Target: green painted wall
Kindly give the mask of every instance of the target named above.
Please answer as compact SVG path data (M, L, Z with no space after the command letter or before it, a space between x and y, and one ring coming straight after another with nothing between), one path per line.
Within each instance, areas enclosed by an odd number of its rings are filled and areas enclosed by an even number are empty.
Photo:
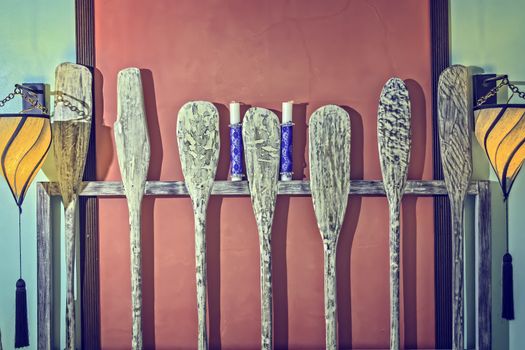
M525 81L525 49L521 31L525 9L525 0L450 0L451 22L451 43L452 63L477 67L478 72L509 74L511 81ZM493 348L517 350L525 349L525 285L525 228L525 217L522 213L525 205L525 175L520 173L511 194L509 205L509 232L510 250L514 260L514 272L515 320L508 322L500 318L501 308L501 259L505 249L505 221L500 188L496 182L493 187L493 273ZM479 179L489 179L497 181L475 140L475 176ZM520 85L521 89L525 90L525 85Z
M75 33L74 0L33 0L29 1L11 0L0 0L0 98L11 92L15 83L30 82L44 82L52 87L54 83L54 68L63 61L75 61ZM4 349L14 349L15 282L18 278L17 208L3 179L0 184L0 327ZM22 222L22 234L24 263L23 268L23 276L27 283L30 336L31 349L36 349L37 279L36 250L36 224L35 189L33 185L24 202ZM20 112L21 102L18 97L14 102L9 103L1 112ZM46 176L41 173L37 179L43 180Z

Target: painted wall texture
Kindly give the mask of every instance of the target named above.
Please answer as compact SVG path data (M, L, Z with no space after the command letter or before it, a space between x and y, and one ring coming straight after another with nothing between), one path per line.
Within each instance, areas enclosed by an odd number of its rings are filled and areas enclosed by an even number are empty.
M75 61L75 35L74 0L37 0L31 1L1 0L0 8L0 98L12 91L15 83L30 82L42 82L54 86L54 68L62 61ZM14 349L15 282L18 278L18 242L17 229L18 225L17 208L3 178L0 182L0 248L0 327L4 349ZM29 323L31 349L36 349L37 283L36 274L37 270L36 257L36 224L35 191L34 186L28 191L23 207L22 230L23 254L24 258L23 275L27 283ZM18 98L6 106L0 113L21 111L21 102ZM41 173L35 181L46 179L45 175Z
M478 72L509 74L511 81L522 81L517 85L524 91L525 72L523 39L519 29L523 22L522 14L525 10L525 2L518 0L511 0L503 2L495 0L451 0L451 54L452 62L477 67ZM475 176L479 179L489 179L495 181L493 188L493 214L495 221L493 225L493 336L493 349L508 349L516 350L525 348L525 339L523 332L525 325L525 265L525 236L522 231L525 226L525 218L522 213L525 202L525 176L520 173L513 187L509 201L509 243L514 265L514 284L515 320L508 322L501 319L501 261L505 248L505 228L504 209L502 202L501 191L486 159L480 148L476 147L474 155L475 163ZM512 102L523 103L517 97Z
M311 112L327 103L343 105L350 113L352 125L352 179L381 179L377 143L377 108L382 85L393 75L406 80L412 99L413 121L413 148L409 179L432 178L431 89L429 2L419 0L389 1L189 1L95 0L97 141L97 175L99 180L120 180L112 129L116 116L116 78L119 70L133 65L142 69L151 146L150 180L183 180L176 141L176 116L180 107L189 100L210 100L218 105L221 121L221 150L217 180L228 178L228 103L233 100L280 111L282 101L295 100L294 179L308 178L306 125ZM144 334L146 347L195 349L197 329L193 216L189 198L146 198L142 222ZM208 286L210 347L230 349L259 349L260 333L259 272L259 247L255 222L249 198L214 198L208 208ZM389 302L388 211L385 197L351 197L338 247L339 338L341 347L386 348L389 340ZM310 197L278 198L273 232L274 286L274 335L276 348L317 349L324 347L323 280L323 248ZM434 254L433 207L431 198L406 198L403 203L402 228L401 335L405 347L434 348ZM129 348L131 330L129 234L126 202L122 197L99 200L101 315L102 346L106 349Z

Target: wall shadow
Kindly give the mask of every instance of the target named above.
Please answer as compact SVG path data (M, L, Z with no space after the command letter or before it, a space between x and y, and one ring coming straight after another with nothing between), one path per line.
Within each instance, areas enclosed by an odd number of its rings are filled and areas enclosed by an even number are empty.
M108 126L104 124L104 97L103 93L104 77L99 69L95 68L94 73L94 86L95 116L94 120L96 131L96 137L97 151L96 158L97 180L105 179L109 171L109 168L113 160L113 133L112 126Z
M356 231L360 215L362 198L361 196L350 196L345 217L339 238L337 254L337 291L338 313L339 346L344 349L352 347L352 303L351 292L351 254L353 241ZM362 180L364 175L364 157L363 153L364 143L363 124L362 117L357 111L350 107L346 106L341 107L349 113L351 124L351 172L350 176L352 180Z
M293 149L292 153L293 161L293 180L303 180L305 177L305 170L307 166L306 156L307 140L307 109L308 103L302 103L300 104L294 104L293 107L292 119L294 124L293 131Z
M143 314L143 340L145 349L155 349L155 246L155 224L154 220L155 204L156 198L148 196L143 198L142 211L142 233L141 237L142 251L142 282ZM156 95L154 84L153 75L151 71L147 69L140 69L143 88L145 109L146 113L150 146L150 162L148 172L148 181L159 181L161 172L163 157L163 152L161 134L158 118Z
M418 328L417 315L417 207L418 197L412 196L405 196L402 201L402 208L401 219L402 223L401 240L402 277L403 295L402 293L403 303L404 348L417 348L417 332ZM409 92L411 107L411 137L412 141L408 174L408 179L422 179L423 175L426 153L426 130L427 126L426 109L426 100L422 87L415 81L411 79L407 79L405 83Z

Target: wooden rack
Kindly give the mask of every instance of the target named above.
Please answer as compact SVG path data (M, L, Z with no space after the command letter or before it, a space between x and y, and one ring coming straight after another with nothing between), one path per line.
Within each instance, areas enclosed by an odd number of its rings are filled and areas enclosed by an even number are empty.
M475 197L475 210L476 224L475 233L476 247L475 258L477 287L475 299L476 305L476 349L484 350L491 348L492 336L491 313L492 309L491 290L491 224L490 183L486 181L472 181L467 194ZM37 275L38 297L38 322L37 326L39 350L52 350L53 321L53 313L56 309L53 303L53 248L52 221L51 196L59 196L57 183L41 182L37 184L37 234L38 268ZM189 194L183 181L151 181L146 184L146 196L186 196ZM106 197L111 196L125 196L121 182L85 182L80 196ZM405 195L428 196L439 196L448 195L444 181L408 181ZM248 196L249 192L247 182L215 181L211 195L230 196ZM367 196L384 196L384 190L382 181L351 180L350 195ZM309 181L279 182L279 195L306 196L311 195Z

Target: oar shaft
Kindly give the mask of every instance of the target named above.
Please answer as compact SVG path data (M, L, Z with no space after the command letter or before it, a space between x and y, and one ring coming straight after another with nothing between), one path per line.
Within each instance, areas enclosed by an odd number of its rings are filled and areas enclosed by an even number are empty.
M326 332L326 350L337 350L337 293L336 270L336 242L331 242L329 243L325 243L324 250L324 298L325 310Z
M464 238L463 219L463 215L464 203L462 199L451 201L452 229L452 237L453 277L453 300L452 311L453 343L452 345L454 350L464 350L464 316L463 293L464 286L463 273L463 254L464 256L463 247Z
M204 203L199 203L194 206L195 234L196 269L196 282L197 296L198 318L198 350L204 350L208 349L207 329L206 317L207 313L207 305L206 290L207 286L206 251L206 208L208 206Z
M273 350L273 315L272 288L272 275L271 252L271 244L270 233L260 235L260 282L261 304L261 349L266 350Z
M390 205L390 229L389 238L390 260L390 350L398 350L400 346L399 307L399 294L400 258L399 254L400 248L400 203L397 201Z
M129 211L130 233L130 246L131 268L131 285L132 307L132 350L140 350L143 348L142 325L142 295L141 286L142 282L141 265L141 206L139 202L135 207L130 206Z
M78 196L74 195L65 210L65 240L66 274L66 337L66 349L71 350L75 349L76 335L75 301L74 295L75 285L74 260L75 262L75 239L76 209L78 201Z

